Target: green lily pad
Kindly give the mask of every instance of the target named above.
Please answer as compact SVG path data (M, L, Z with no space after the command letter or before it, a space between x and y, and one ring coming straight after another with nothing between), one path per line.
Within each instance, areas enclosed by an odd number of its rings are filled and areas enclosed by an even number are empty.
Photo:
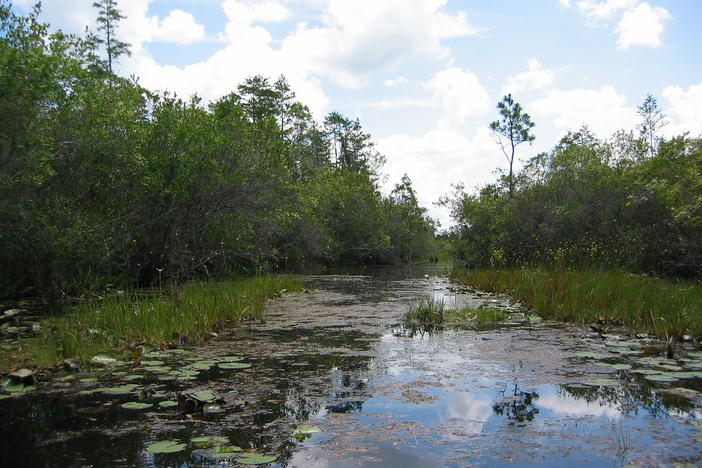
M236 362L241 361L245 358L244 357L238 356L223 356L219 358L220 361L225 362Z
M598 359L604 359L612 357L611 355L594 352L578 352L580 353L576 353L576 356L585 358Z
M141 361L141 363L142 366L162 366L164 363L164 361L156 360L145 360Z
M142 368L148 372L157 373L166 373L171 372L172 368L168 366L146 366Z
M0 400L5 400L3 399L11 398L11 395L0 394Z
M701 443L702 443L702 431L699 432L693 436L693 439L698 442Z
M126 394L134 392L138 385L134 384L127 384L117 387L106 387L98 388L93 391L99 392L116 395Z
M101 353L94 356L91 360L91 364L102 365L108 365L116 363L118 360L110 354L105 353Z
M143 375L139 374L127 374L129 375L125 375L124 378L126 380L135 380L143 378Z
M686 364L686 367L694 369L702 369L702 361L697 361L695 362L691 362Z
M643 351L635 350L620 348L614 348L616 349L612 349L612 352L622 355L638 355L643 354Z
M225 362L223 363L219 363L218 366L219 368L228 370L243 369L250 368L251 364L236 362Z
M669 373L661 373L659 374L645 375L645 379L654 382L672 382L679 379Z
M636 369L632 371L635 373L645 375L657 375L661 374L661 372L650 369Z
M596 379L595 379L585 382L586 385L593 386L612 386L618 384L618 381L613 379L600 378Z
M180 443L176 441L162 441L149 445L146 450L152 453L173 453L181 451L185 449L186 444Z
M29 369L23 368L9 374L12 377L19 380L23 380L34 375L36 371Z
M304 434L321 433L322 431L321 429L316 426L308 425L304 425L298 427L293 430L293 435Z
M123 404L122 403L122 408L133 410L140 410L152 407L153 405L149 403L135 402L128 402Z
M618 347L629 347L638 346L639 344L638 342L632 341L607 341L605 344L609 346Z
M626 370L631 369L631 365L622 363L612 364L604 362L598 362L594 364L602 367L606 367L619 370Z
M179 406L178 402L170 400L167 400L159 402L159 406L163 408L168 408L175 407Z
M21 384L9 385L4 387L4 390L9 393L14 394L19 394L28 392L32 391L36 389L36 387L32 386L24 386L26 385L19 383Z
M174 348L172 349L168 349L166 352L166 353L176 355L181 355L188 354L191 352L190 351L185 349L179 348Z
M698 351L693 351L695 352L691 352L687 353L687 356L693 358L698 359L702 359L702 352Z
M657 367L665 370L674 372L678 372L683 370L683 368L679 366L666 364L663 364L656 366Z
M193 369L203 370L207 370L214 366L216 362L212 361L199 361L201 362L196 362L189 365L188 368Z
M264 455L256 453L247 453L236 457L236 461L241 464L246 465L255 465L271 463L278 459L274 456Z
M20 313L21 311L21 309L10 309L3 312L3 316L6 318L14 316Z
M83 378L79 380L79 382L84 383L96 383L97 381L97 379L93 377L89 377L91 378Z
M199 436L191 439L191 444L200 447L212 447L224 444L228 442L228 438L220 436Z
M200 391L186 392L186 396L187 395L200 402L209 402L213 401L217 399L217 395L213 392L208 390L203 390L205 391Z
M241 447L235 446L221 446L216 450L211 453L210 456L217 459L224 458L228 458L234 455L242 450Z
M159 351L157 347L151 344L143 344L136 346L141 352L141 354L146 354Z
M57 377L55 379L56 381L65 382L70 381L75 379L75 375L67 375L63 376Z

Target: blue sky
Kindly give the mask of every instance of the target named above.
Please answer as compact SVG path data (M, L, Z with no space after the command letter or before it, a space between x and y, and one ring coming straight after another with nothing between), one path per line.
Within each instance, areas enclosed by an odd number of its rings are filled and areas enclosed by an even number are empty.
M552 147L565 132L586 123L603 139L618 129L634 129L638 119L635 108L651 92L670 121L664 130L668 136L688 131L695 136L702 134L702 4L702 0L164 0L118 0L120 10L128 17L120 23L119 38L132 44L133 56L120 62L118 72L126 76L133 74L149 89L174 91L185 97L197 92L206 102L233 90L247 75L287 76L300 100L310 106L317 118L334 109L361 122L387 159L383 187L387 192L406 172L412 180L422 204L445 225L449 224L448 212L432 205L440 196L451 192L451 185L460 182L470 189L495 179L494 170L507 164L489 131L489 122L497 118L496 103L510 91L536 122L534 145L520 147L519 158L523 159ZM79 33L87 26L94 27L93 0L43 0L44 20L65 31ZM31 0L13 0L19 12L35 3Z

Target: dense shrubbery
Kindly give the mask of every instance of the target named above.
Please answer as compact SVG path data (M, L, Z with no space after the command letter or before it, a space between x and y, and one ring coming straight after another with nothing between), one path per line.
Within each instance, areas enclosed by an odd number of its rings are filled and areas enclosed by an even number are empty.
M459 190L450 203L457 225L452 233L454 255L475 267L553 266L606 269L617 268L658 275L698 278L702 276L702 140L683 136L667 140L646 138L645 132L640 136L622 132L603 142L584 128L565 136L553 150L530 158L514 179L514 193L510 197L508 177L483 187L475 196Z
M428 254L435 227L417 203L407 178L390 197L381 197L377 187L377 171L383 160L358 122L332 112L321 125L315 122L306 106L296 101L286 81L252 77L228 95L206 106L196 98L185 101L172 95L151 93L134 81L115 76L95 48L101 47L95 36L77 37L47 33L47 27L36 20L38 10L25 17L15 15L5 0L0 1L0 297L25 293L68 292L88 287L130 283L149 284L160 278L178 278L231 271L255 271L295 266L305 262L396 262Z

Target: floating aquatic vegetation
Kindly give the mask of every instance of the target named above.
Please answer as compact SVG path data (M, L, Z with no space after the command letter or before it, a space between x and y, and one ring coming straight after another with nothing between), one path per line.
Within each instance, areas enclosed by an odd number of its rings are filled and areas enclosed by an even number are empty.
M190 397L195 400L202 403L210 402L215 400L219 397L212 391L208 390L204 390L200 391L196 391L184 392L184 395Z
M218 366L219 368L227 370L243 369L250 368L251 364L235 362L225 362L223 363L219 363Z
M191 439L191 444L198 447L212 447L224 444L228 442L228 438L221 436L199 436Z
M160 366L164 365L164 361L156 360L145 360L141 361L141 363L142 366Z
M235 446L221 446L210 454L210 457L218 459L223 458L228 458L233 456L242 450L241 447Z
M301 441L307 438L311 437L311 434L316 433L320 433L323 431L316 426L308 425L303 425L294 429L292 435L297 439Z
M274 456L264 455L256 453L246 453L242 455L237 455L235 459L239 463L245 465L255 465L271 463L278 459Z
M580 352L575 354L578 357L596 359L605 359L613 357L612 355L594 352Z
M115 364L119 361L115 357L107 353L100 353L92 357L90 363L97 365L108 365Z
M652 374L646 375L643 377L647 380L654 382L672 382L679 379L669 373L660 373L658 374Z
M136 410L140 410L148 408L151 408L153 405L149 403L137 402L128 402L121 405L121 407L125 409Z
M176 407L178 406L178 402L170 400L166 400L165 401L161 401L158 405L162 408L169 408Z
M584 383L587 385L592 386L601 386L599 387L613 386L618 384L618 380L603 378L599 378L597 379L590 380Z
M236 362L241 361L245 358L244 357L238 356L224 356L219 358L219 360L223 362Z
M157 442L146 447L146 451L153 453L173 453L181 451L185 449L186 444L180 443L176 441L169 440L167 441L163 441Z

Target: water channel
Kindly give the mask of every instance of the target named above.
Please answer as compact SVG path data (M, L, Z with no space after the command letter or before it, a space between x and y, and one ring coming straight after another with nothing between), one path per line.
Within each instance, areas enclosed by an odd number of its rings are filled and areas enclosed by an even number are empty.
M0 465L18 467L242 467L242 453L269 455L270 467L345 467L590 466L615 467L702 466L702 379L684 366L695 359L644 361L635 345L616 346L586 329L559 324L515 321L482 327L460 326L429 329L406 324L403 319L413 301L431 294L450 306L487 305L515 313L519 308L507 299L449 285L444 266L431 265L304 277L307 291L270 301L265 320L228 332L199 349L152 353L150 366L131 364L40 386L35 392L0 400ZM647 379L651 365L679 367L677 380ZM148 448L161 441L171 441L176 447L172 453L156 453ZM213 392L203 403L183 395L197 391ZM242 450L230 453L218 452L217 444L235 445ZM124 409L125 402L144 402L143 409ZM213 436L212 443L195 443L203 436ZM691 347L683 352L695 356L700 351ZM172 407L158 403L170 400Z

